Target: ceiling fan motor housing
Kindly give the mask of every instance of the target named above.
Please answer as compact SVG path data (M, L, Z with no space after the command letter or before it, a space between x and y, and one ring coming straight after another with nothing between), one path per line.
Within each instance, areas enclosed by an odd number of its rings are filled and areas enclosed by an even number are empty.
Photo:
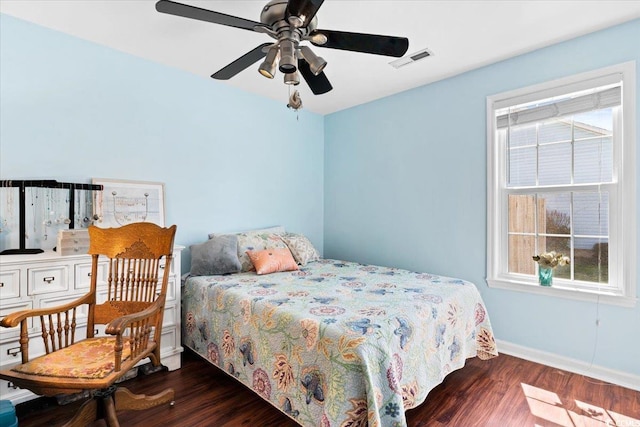
M260 18L260 22L270 27L278 41L280 53L279 69L282 73L291 74L297 72L297 58L296 53L299 43L304 36L315 29L317 25L317 20L315 15L307 27L299 27L304 23L302 17L290 17L287 21L286 14L288 4L288 0L271 0L262 10Z

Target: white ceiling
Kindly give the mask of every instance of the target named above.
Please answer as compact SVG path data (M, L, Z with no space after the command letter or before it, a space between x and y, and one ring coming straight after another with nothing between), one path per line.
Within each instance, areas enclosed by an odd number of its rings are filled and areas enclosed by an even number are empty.
M473 69L565 40L640 17L640 0L585 0L547 0L509 1L505 0L389 1L380 0L366 1L326 0L318 12L318 28L408 37L410 43L407 56L428 47L434 56L399 69L392 68L389 64L395 58L322 48L312 46L313 50L329 62L324 71L335 89L326 94L314 96L304 82L298 86L305 109L322 114L327 114L452 76ZM184 70L206 78L213 84L227 84L286 103L288 98L288 87L283 83L281 74L271 81L257 73L257 63L226 82L214 81L210 75L258 45L273 40L264 34L179 17L156 12L154 0L0 0L0 12L110 47L130 54ZM267 0L210 0L200 1L184 0L183 3L256 21L260 21L260 12Z

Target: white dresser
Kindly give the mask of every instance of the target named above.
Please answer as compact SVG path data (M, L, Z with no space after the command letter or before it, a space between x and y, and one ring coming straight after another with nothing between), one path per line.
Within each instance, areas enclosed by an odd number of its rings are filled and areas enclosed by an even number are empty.
M91 257L87 255L77 255L61 256L54 252L50 251L34 255L0 255L0 318L18 310L50 307L70 302L89 291L91 268ZM184 247L176 246L174 250L169 279L161 342L161 361L170 371L181 368L181 343L180 280L181 252ZM12 328L0 328L0 368L5 369L21 362L18 327ZM14 405L38 397L29 391L13 387L10 383L0 380L0 399L11 400ZM31 338L29 351L31 359L44 354L43 342L38 331L30 325ZM78 316L78 328L76 336L83 337L86 329L86 312L80 312ZM107 261L98 268L99 280L106 288ZM102 293L98 285L98 303L106 301L106 289ZM148 363L147 358L141 363Z

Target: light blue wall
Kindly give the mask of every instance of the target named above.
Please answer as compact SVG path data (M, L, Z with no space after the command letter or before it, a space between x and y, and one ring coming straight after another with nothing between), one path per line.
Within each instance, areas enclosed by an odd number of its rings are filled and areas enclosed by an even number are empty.
M492 289L484 283L486 258L486 187L485 96L640 57L640 21L635 21L365 105L324 117L302 111L299 120L280 103L255 96L206 79L168 68L0 14L0 179L49 178L87 182L93 177L156 181L166 183L167 222L179 224L177 243L188 245L206 239L206 233L280 224L309 236L329 256L461 277L477 283L488 306L498 339L590 362L594 351L596 305ZM628 309L602 305L594 364L640 375L640 307ZM303 138L282 140L282 128ZM182 266L188 269L188 256Z
M53 31L0 14L0 179L52 179L87 182L93 177L165 182L166 222L178 224L177 243L188 245L204 240L211 231L228 231L283 224L290 230L305 233L321 251L323 244L323 117L301 110L299 120L286 106L286 100L276 102L232 88L208 78L199 77ZM188 255L182 267L189 268Z
M374 102L330 115L325 118L325 256L431 272L464 278L477 284L487 304L497 339L591 363L616 370L640 375L640 304L634 309L603 305L599 306L600 328L596 331L596 304L488 288L486 284L486 96L631 60L640 61L640 19L625 24L559 44ZM429 67L428 61L412 66Z

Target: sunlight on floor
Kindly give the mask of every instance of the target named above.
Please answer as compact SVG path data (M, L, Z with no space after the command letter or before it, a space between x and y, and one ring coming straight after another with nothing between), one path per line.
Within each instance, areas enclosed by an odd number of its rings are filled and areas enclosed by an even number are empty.
M575 406L579 409L580 413L567 408L568 405L564 405L556 393L526 384L521 383L522 388L531 412L535 416L539 418L553 423L558 426L569 427L640 427L640 420L609 410L577 400L575 400ZM537 424L536 427L542 427Z

